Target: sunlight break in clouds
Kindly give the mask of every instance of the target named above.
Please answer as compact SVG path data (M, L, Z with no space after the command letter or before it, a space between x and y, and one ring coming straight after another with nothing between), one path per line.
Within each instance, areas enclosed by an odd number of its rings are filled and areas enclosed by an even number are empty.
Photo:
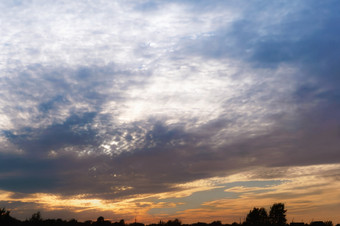
M321 2L317 1L274 2L222 1L45 1L1 1L0 6L1 33L0 46L0 172L1 205L11 210L14 216L23 220L39 209L47 217L77 218L84 220L104 215L107 219L132 221L136 216L145 223L177 218L187 222L222 220L226 222L238 221L254 206L268 206L275 202L285 202L288 208L288 217L308 221L313 216L326 220L338 221L335 212L339 211L338 180L340 136L339 71L340 46L338 29L340 4L334 1Z

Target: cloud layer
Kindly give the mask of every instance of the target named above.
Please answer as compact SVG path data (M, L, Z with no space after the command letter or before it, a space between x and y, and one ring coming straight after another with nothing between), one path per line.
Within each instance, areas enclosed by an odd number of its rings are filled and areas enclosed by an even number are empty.
M191 1L86 1L17 1L0 3L2 27L0 45L0 131L0 187L5 193L1 199L7 207L21 209L20 216L25 217L28 211L43 208L47 213L68 216L75 212L82 213L78 217L86 218L90 211L132 218L138 212L143 219L151 221L156 218L178 216L189 221L198 221L194 214L201 211L212 216L206 206L221 206L234 210L238 215L225 220L236 220L245 213L243 205L251 199L273 201L290 200L294 216L298 216L299 206L304 216L318 210L316 203L320 201L325 191L336 189L335 184L324 186L313 181L329 181L329 177L338 178L337 174L326 174L321 165L337 167L340 159L340 111L339 68L338 64L340 43L338 39L339 3L332 1L323 2L313 1L277 2ZM241 176L228 183L247 181L246 184L229 187L222 183L186 188L189 183L246 174L247 171L255 174L250 178ZM302 177L294 174L304 167L317 167L313 174L302 178L310 183L310 189L304 194L291 192ZM254 181L276 181L275 185L254 187ZM226 207L224 197L234 198L235 206ZM206 199L208 192L220 189L216 198ZM319 206L340 204L339 197L331 196L333 201ZM69 211L60 204L61 200L69 200ZM230 192L246 194L241 196L227 196ZM128 213L117 205L134 209ZM130 207L133 202L138 202L137 208ZM187 206L194 198L196 205ZM108 206L116 212L99 212L109 210ZM308 206L316 208L308 213ZM310 204L303 205L308 197ZM180 201L179 196L189 198Z

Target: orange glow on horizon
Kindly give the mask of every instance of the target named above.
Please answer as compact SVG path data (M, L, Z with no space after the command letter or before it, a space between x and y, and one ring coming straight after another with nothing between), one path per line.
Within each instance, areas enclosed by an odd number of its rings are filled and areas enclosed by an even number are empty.
M178 191L153 194L140 194L116 200L92 199L86 198L86 195L82 194L70 197L64 197L60 195L43 193L37 193L28 195L23 198L16 198L13 191L1 191L0 196L0 200L7 202L13 202L18 201L26 203L38 203L44 210L53 211L63 210L66 208L76 215L87 211L108 212L112 212L133 219L137 216L139 222L148 223L154 223L160 220L165 221L171 219L178 218L186 223L194 223L199 221L208 223L216 220L220 220L225 223L240 222L253 207L264 207L268 210L270 205L276 202L283 202L288 210L287 215L288 220L302 221L309 222L312 218L326 221L331 220L335 223L340 222L340 217L336 214L339 210L340 196L340 182L327 175L328 172L334 172L340 169L340 164L331 164L327 165L322 165L290 168L286 169L289 174L279 179L283 181L282 183L263 187L253 186L235 186L224 189L225 192L238 194L236 198L224 198L216 200L206 201L194 207L183 210L177 209L186 203L181 202L181 198L189 197L194 193L207 191L219 188L223 188L223 184L241 181L265 181L266 179L254 179L255 171L249 171L225 177L218 177L195 181L188 183L176 185ZM155 214L148 213L153 209L173 209L172 213L163 212Z

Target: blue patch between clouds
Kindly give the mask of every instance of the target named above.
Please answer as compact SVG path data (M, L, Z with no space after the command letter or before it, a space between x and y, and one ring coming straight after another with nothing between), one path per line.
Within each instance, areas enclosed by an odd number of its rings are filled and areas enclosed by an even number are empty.
M213 201L224 199L234 199L238 198L241 193L228 192L224 191L229 188L241 186L246 187L261 187L265 188L283 183L283 181L274 180L272 181L243 181L224 184L220 185L223 188L218 188L206 191L202 191L194 193L189 196L181 198L157 199L148 199L148 201L156 202L157 203L162 202L166 202L185 203L176 207L162 208L155 208L148 211L149 214L171 214L188 209L196 208L200 207L203 203ZM269 190L259 190L254 193L259 193L264 192Z

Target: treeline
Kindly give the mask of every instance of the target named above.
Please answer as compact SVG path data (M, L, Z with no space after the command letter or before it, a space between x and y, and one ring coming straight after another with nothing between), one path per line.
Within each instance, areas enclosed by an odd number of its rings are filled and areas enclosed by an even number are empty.
M271 206L269 213L263 208L254 208L250 210L243 222L235 222L231 224L222 224L221 221L214 221L211 223L204 223L200 222L192 224L184 224L178 219L173 220L169 220L165 222L161 221L157 223L146 225L142 223L136 223L126 224L124 220L121 220L117 222L113 222L105 220L102 216L98 217L96 221L89 220L84 222L79 222L75 219L69 220L68 221L60 219L42 219L40 212L34 213L31 218L24 221L21 221L11 216L9 211L4 208L0 209L0 226L100 226L169 226L288 226L286 218L286 213L287 211L282 203L276 203ZM308 224L301 222L293 222L288 225L292 226L334 226L331 221L321 222L323 221L315 221ZM340 226L339 224L335 226Z

